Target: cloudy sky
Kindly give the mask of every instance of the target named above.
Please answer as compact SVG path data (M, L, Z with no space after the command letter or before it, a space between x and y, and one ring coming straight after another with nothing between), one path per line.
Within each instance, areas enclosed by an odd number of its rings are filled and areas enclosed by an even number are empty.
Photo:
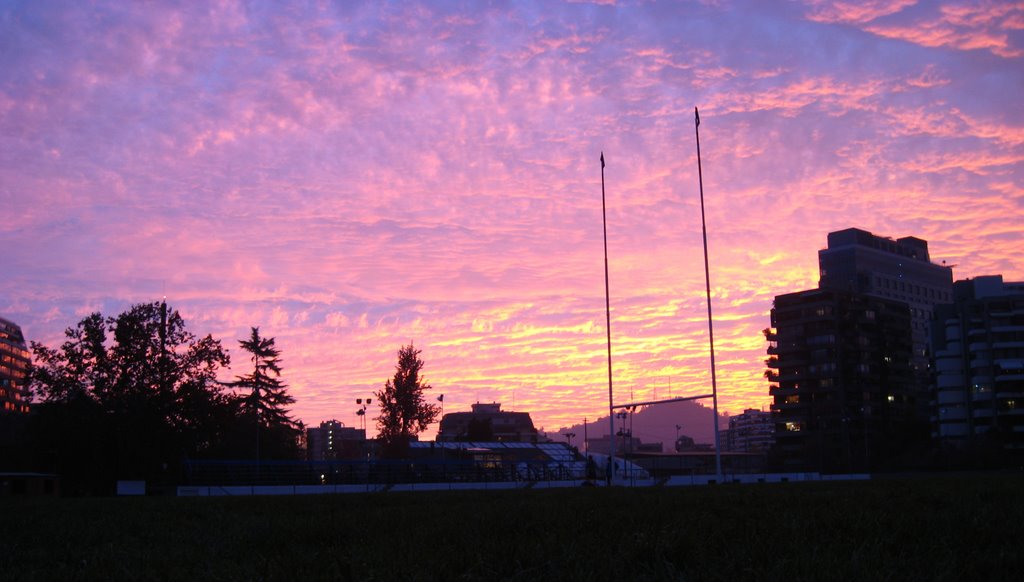
M251 325L278 339L298 418L312 424L332 417L354 425L355 398L368 396L391 375L399 346L414 340L426 363L426 378L454 412L479 399L530 412L548 431L608 411L599 153L605 153L615 386L623 400L704 393L710 382L693 109L699 107L721 406L732 413L768 404L763 336L773 296L816 286L818 253L829 231L855 226L886 236L926 238L934 260L955 264L954 278L1001 273L1009 279L1024 279L1024 3L891 1L515 2L307 2L80 2L0 1L0 315L21 324L30 339L56 344L63 329L94 310L113 316L131 304L168 298L198 334L211 333L233 349Z

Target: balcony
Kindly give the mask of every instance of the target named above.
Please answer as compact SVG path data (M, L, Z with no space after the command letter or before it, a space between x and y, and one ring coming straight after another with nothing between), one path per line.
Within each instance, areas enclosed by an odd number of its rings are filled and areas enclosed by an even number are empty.
M777 369L779 366L779 359L773 356L768 358L764 360L766 366L773 369Z

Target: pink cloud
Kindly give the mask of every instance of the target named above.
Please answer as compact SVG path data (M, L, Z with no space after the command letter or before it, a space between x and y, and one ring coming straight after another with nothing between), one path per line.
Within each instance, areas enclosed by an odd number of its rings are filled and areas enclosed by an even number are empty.
M909 7L917 4L919 0L873 0L854 2L850 2L831 0L809 0L811 10L808 15L810 19L821 22L838 22L863 24L885 16L896 14Z
M687 393L705 391L709 383L693 110L699 104L722 406L733 412L767 403L762 330L774 295L815 286L817 253L828 231L855 226L892 236L917 235L931 240L933 256L958 263L957 276L995 273L1019 279L1022 132L1017 105L1020 56L974 55L921 44L893 43L861 29L904 27L968 35L1005 34L1010 51L1019 11L1012 6L991 17L961 6L814 4L809 21L802 8L742 3L680 7L671 4L547 5L448 8L430 4L305 6L286 11L227 3L208 10L150 4L144 10L69 4L66 10L6 10L0 24L10 65L0 72L0 243L6 248L0 307L25 326L31 338L53 343L83 309L115 314L132 303L168 297L199 334L211 333L233 349L252 325L279 339L299 418L311 423L331 417L354 423L354 398L370 396L392 372L396 349L411 340L424 349L428 380L446 396L446 411L464 409L476 399L512 402L548 428L575 423L607 407L599 152L605 151L616 394Z
M986 50L1005 58L1024 56L1024 48L1011 41L1010 32L1024 28L1024 5L1018 2L985 1L960 3L943 3L938 6L938 14L932 12L911 17L908 9L918 4L917 0L902 0L898 2L881 1L853 3L830 1L813 1L808 15L810 19L821 22L850 24L863 27L865 31L884 37L898 39L928 47L946 47L961 50Z

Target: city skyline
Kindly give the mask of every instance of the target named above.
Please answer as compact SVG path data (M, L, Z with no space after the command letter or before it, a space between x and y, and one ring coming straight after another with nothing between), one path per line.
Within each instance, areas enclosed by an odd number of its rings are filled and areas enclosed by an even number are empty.
M599 154L606 156L613 363L617 401L707 393L710 384L693 111L699 106L721 412L737 413L769 404L763 335L774 296L818 286L817 254L829 232L856 226L881 236L925 238L935 262L954 265L954 279L1001 274L1008 280L1024 279L1018 258L1024 237L1024 121L1019 101L1024 78L1024 6L1014 2L703 2L665 6L640 2L584 2L456 8L435 4L350 4L258 9L234 2L192 7L13 3L0 6L0 200L4 208L0 315L20 325L28 339L56 346L63 330L94 310L113 316L135 303L168 300L195 333L221 339L242 369L238 344L252 325L277 340L296 415L309 426L333 418L357 427L355 399L372 396L393 373L397 349L412 340L423 353L425 378L452 413L480 400L531 413L537 427L550 431L607 413Z

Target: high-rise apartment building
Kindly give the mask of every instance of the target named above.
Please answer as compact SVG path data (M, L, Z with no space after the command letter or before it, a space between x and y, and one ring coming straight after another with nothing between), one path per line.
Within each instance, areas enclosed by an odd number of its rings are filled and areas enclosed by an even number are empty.
M22 331L18 325L4 318L0 318L0 409L9 412L25 413L29 412L30 395L27 385L27 372L31 359Z
M895 239L875 235L865 230L851 228L828 233L828 247L819 251L820 288L837 289L902 302L908 305L911 314L912 344L911 367L914 373L916 413L920 421L927 421L935 412L930 347L932 318L935 305L949 303L952 298L952 267L931 262L927 241L911 236Z
M931 263L927 241L915 237L891 238L881 237L860 229L850 228L828 234L828 247L819 251L820 289L836 289L904 302L910 307L913 341L913 358L911 363L916 372L927 378L930 324L935 304L950 303L952 296L952 267Z
M813 470L827 472L865 471L891 466L892 461L928 438L927 424L917 418L914 374L911 369L912 317L907 303L834 289L816 289L777 296L770 314L773 330L767 330L770 392L774 400L771 408L775 425L775 456L786 470Z
M934 435L942 440L944 444L962 448L988 447L1024 453L1024 282L1007 283L998 275L955 282L952 305L937 306L933 337L935 362L937 410L933 419Z

